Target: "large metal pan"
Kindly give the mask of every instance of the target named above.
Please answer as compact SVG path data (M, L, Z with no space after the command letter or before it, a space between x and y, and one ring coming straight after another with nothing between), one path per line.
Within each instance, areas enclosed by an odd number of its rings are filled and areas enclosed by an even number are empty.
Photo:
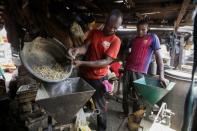
M35 77L40 80L44 82L51 83L55 83L60 82L64 80L70 76L72 72L73 66L71 63L71 60L68 59L65 47L59 42L53 39L49 38L45 38L37 37L36 39L31 42L25 42L24 45L23 49L20 52L20 57L22 62L29 72ZM57 63L63 67L65 68L66 76L65 74L64 78L58 79L50 79L44 78L33 70L33 67L37 66L41 66L45 65L51 67L52 67Z

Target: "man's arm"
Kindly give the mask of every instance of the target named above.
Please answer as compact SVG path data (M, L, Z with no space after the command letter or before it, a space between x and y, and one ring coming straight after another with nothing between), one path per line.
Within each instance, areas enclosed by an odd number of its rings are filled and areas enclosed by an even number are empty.
M99 67L97 68L102 67L106 67L108 65L113 62L113 58L112 58L108 56L104 59L103 59L95 61L74 61L74 62L76 66L80 66L95 67Z
M155 51L156 62L159 68L159 78L161 83L165 88L168 84L169 82L166 78L165 80L164 73L164 68L163 59L162 58L160 49L159 49Z
M86 53L88 48L91 42L91 40L88 40L84 42L86 43L82 46L77 48L78 50L78 54L81 55L87 54Z
M91 40L86 40L84 45L80 47L74 48L70 48L68 51L69 56L73 59L76 59L74 58L78 55L82 55L86 54L86 53L91 42Z
M155 51L156 62L159 68L159 70L160 78L164 78L164 66L162 58L160 49L159 49Z

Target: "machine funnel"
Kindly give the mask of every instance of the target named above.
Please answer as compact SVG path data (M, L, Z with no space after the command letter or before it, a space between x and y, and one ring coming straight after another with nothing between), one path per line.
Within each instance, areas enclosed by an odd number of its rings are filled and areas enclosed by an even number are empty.
M76 114L79 110L91 97L94 94L95 90L85 81L81 78L77 77L78 78L69 78L65 80L62 82L54 84L51 83L47 85L48 84L43 85L40 89L39 87L36 98L36 102L42 107L59 123L65 124L70 123L71 123Z
M171 91L175 84L174 82L170 82L167 86L166 88L163 88L160 83L158 79L156 78L148 77L144 77L139 79L135 81L134 82L134 86L136 87L138 92L144 99L146 101L150 104L153 105L155 104L160 100L170 91Z

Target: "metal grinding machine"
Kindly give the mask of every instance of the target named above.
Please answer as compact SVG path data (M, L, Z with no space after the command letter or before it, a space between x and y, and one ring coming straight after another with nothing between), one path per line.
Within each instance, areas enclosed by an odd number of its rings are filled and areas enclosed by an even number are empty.
M39 87L36 95L35 102L39 104L48 114L50 116L48 120L48 130L52 130L52 118L59 124L67 124L72 123L75 118L77 113L91 97L95 91L91 86L82 79L78 77L76 78L67 78L71 75L73 67L70 60L66 57L66 50L64 46L56 40L49 38L43 38L39 37L31 42L26 42L20 52L20 57L23 64L26 68L32 75L36 79L42 84Z
M164 131L174 131L174 130L170 128L171 124L171 118L174 114L175 115L171 110L167 108L167 104L163 102L159 108L156 104L166 95L172 90L175 84L174 82L169 82L169 83L166 88L163 88L158 79L153 77L144 77L135 81L134 80L134 85L136 88L136 89L146 106L146 119L151 120L153 123L150 129L148 130L153 131L157 130Z

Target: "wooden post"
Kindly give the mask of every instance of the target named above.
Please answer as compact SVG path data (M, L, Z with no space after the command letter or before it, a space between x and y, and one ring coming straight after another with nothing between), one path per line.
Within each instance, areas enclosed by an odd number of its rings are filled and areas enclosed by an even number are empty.
M175 32L178 30L179 24L180 24L182 19L185 14L190 2L190 0L184 0L182 4L181 9L177 18L177 19L174 24L174 28Z

